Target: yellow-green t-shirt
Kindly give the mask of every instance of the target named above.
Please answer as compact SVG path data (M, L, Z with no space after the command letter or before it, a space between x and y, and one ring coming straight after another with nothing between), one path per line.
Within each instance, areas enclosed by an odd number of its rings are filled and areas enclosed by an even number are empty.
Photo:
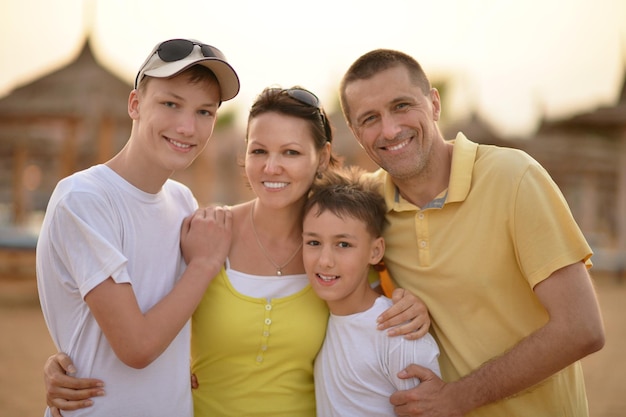
M313 362L323 342L329 314L325 302L318 298L310 285L290 296L270 300L246 296L238 292L231 284L224 268L210 285L192 318L192 336L191 345L192 371L198 378L199 388L193 391L195 417L264 416L315 417L315 403L313 373Z
M432 330L441 348L440 365L444 380L453 381L469 373L488 360L500 355L547 322L547 313L533 292L533 287L558 269L582 260L590 266L591 250L574 220L562 195L545 170L527 154L517 150L476 144L459 134L454 142L451 176L448 189L425 207L420 208L403 199L387 174L381 170L374 173L384 184L383 190L387 205L389 225L385 232L386 247L385 262L395 283L421 297L428 307L432 318ZM470 416L493 417L530 416L534 417L587 416L587 402L580 363L576 362L547 380L513 398L480 408Z

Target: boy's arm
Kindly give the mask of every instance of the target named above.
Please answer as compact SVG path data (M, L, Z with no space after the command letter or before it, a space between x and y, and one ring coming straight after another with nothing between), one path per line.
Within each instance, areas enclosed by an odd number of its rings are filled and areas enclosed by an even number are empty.
M110 278L92 290L85 299L116 354L126 364L138 368L145 367L164 350L178 333L194 311L210 281L220 270L230 247L232 220L232 212L219 208L199 209L183 221L181 232L181 248L189 266L172 291L150 310L144 314L140 311L130 284L116 284ZM104 394L102 381L89 378L76 378L71 375L76 371L71 360L65 353L58 353L48 358L44 368L47 404L52 407L64 410L72 410L92 406L89 398ZM149 340L140 340L148 336Z
M140 309L131 284L116 284L110 277L87 294L85 300L111 346L119 359L127 365L136 368L146 367L164 351L186 323L201 300L208 285L221 268L229 251L231 239L232 212L219 206L200 210L184 220L181 232L181 248L188 264L185 271L171 292L144 314Z

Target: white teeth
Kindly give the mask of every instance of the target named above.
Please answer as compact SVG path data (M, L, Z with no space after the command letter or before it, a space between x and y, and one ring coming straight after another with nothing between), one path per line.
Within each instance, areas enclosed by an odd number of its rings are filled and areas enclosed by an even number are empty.
M326 282L329 282L338 278L338 276L334 275L328 275L317 274L317 276L321 279Z
M186 149L191 147L191 145L182 143L172 139L169 139L170 143L171 143L175 146L184 149Z
M387 150L393 151L398 150L404 147L408 144L409 141L407 140L405 141L400 143L396 145L387 147Z
M276 189L285 187L289 184L288 183L282 182L265 182L263 183L266 187Z

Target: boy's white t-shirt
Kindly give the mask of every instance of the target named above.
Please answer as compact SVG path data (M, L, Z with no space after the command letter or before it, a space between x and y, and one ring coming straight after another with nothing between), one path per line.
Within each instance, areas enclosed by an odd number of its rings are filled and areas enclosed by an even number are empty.
M197 205L190 189L170 179L157 194L146 193L134 187L105 165L98 165L61 180L50 198L37 246L37 283L43 314L56 347L71 357L78 371L76 376L99 378L105 382L106 396L94 398L94 406L73 412L64 411L63 416L129 416L189 416L193 415L189 369L190 329L188 323L162 354L145 369L135 369L127 366L117 358L84 300L87 293L110 276L118 283L131 283L142 312L147 311L170 292L184 269L179 243L180 229L183 218L194 211Z
M440 376L438 360L439 350L437 344L430 334L416 340L407 340L401 336L389 337L386 332L376 329L376 318L393 304L389 298L382 296L377 298L373 306L364 312L346 316L330 315L325 341L316 359L314 369L317 415L325 417L395 416L389 397L397 390L406 390L414 387L420 382L412 378L404 380L397 377L397 373L410 364L416 364L429 368Z

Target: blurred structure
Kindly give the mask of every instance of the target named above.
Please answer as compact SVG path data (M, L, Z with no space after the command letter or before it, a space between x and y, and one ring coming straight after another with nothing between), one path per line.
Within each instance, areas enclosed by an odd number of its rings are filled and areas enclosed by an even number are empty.
M28 85L20 87L0 100L0 277L9 273L26 271L27 275L34 276L33 259L38 227L55 184L63 177L97 163L105 162L124 146L129 136L131 121L127 113L127 99L133 85L118 78L98 63L87 41L76 59L68 65ZM519 140L497 137L482 121L475 118L467 121L441 124L446 138L453 138L457 131L463 131L473 141L515 147L525 150L546 167L562 190L576 218L595 251L594 262L596 270L624 271L626 263L626 83L619 101L614 107L600 109L565 120L543 123L533 138ZM188 169L175 174L174 178L189 186L201 205L215 203L233 204L251 198L242 167L245 131L235 122L233 113L221 113L213 137L205 150ZM334 148L347 164L359 165L368 170L377 168L354 139L341 114L337 111L329 116L335 130Z
M0 100L0 276L33 271L34 250L39 226L49 198L57 182L64 177L98 163L105 162L124 146L130 134L131 120L127 111L128 97L133 85L118 78L99 64L95 59L87 40L76 59L68 65L27 85L18 88ZM246 189L240 178L240 170L235 162L236 143L243 143L243 134L236 140L237 132L222 123L216 128L216 136L227 136L223 139L214 139L190 169L175 176L191 187L201 204L207 204L215 199L227 202L229 193L242 194ZM218 184L212 183L217 171L225 181ZM217 153L210 145L217 142ZM233 122L227 113L223 119Z

